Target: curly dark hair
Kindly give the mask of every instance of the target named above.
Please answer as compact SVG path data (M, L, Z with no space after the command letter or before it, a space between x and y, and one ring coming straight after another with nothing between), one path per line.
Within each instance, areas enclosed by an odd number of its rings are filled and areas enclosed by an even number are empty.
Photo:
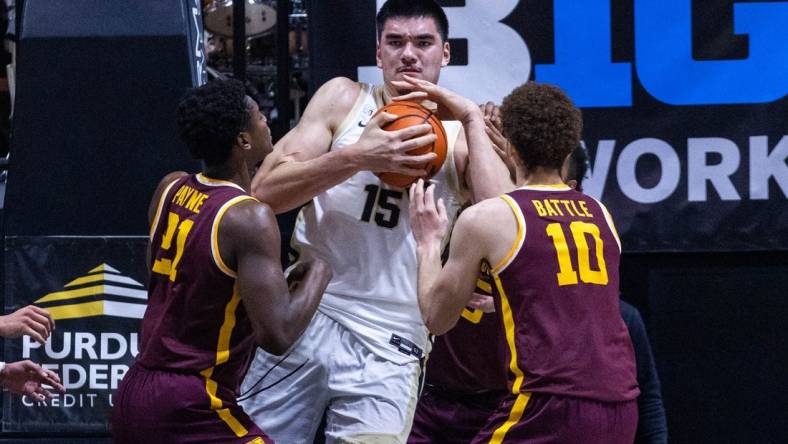
M503 101L501 108L503 133L513 145L526 168L543 167L560 170L565 157L579 144L582 128L582 118L580 110L576 108L566 94L556 86L529 81L513 90Z
M448 19L442 8L433 0L389 0L383 4L377 14L376 19L378 41L380 40L383 29L387 20L394 17L432 17L443 42L447 41L449 29Z
M215 80L188 91L177 107L176 118L178 135L187 145L193 157L211 165L222 163L228 159L238 133L249 128L250 117L244 85L238 80Z

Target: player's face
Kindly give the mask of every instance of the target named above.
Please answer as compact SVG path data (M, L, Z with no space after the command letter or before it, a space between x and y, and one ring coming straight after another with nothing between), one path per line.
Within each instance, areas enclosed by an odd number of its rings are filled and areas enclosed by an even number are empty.
M441 68L449 63L450 54L448 42L443 42L432 17L394 17L387 20L382 31L376 54L377 66L382 69L384 80L387 84L394 80L401 80L405 74L410 76L437 83Z
M248 107L250 111L250 125L247 131L250 137L250 143L252 148L248 154L250 163L254 164L260 161L273 150L272 141L270 130L267 124L267 120L265 116L259 109L258 105L252 99L247 99Z

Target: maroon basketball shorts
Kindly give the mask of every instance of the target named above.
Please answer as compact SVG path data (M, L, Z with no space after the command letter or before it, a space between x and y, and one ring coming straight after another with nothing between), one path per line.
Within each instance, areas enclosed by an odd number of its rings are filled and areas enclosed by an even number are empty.
M221 399L221 408L211 408L211 401L205 377L146 369L135 363L126 374L115 396L112 418L113 442L117 444L133 443L164 444L206 443L271 444L272 440L260 430L236 403L233 391L220 387L216 388L216 398Z
M525 443L539 443L630 444L634 441L638 418L637 404L635 400L622 402L601 402L592 400L554 395L532 393L515 395L510 394L500 404L483 429L471 442L475 444L480 443L498 443L502 444Z
M494 413L504 398L511 394L506 391L490 391L479 393L473 393L450 391L431 385L426 385L418 402L410 435L408 439L408 444L436 444L469 443L487 423L490 415Z

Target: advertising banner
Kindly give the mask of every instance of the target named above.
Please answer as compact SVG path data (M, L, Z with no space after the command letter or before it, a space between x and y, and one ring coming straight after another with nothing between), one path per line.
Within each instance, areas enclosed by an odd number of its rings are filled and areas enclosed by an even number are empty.
M115 390L138 352L139 342L138 329L147 304L145 253L147 239L143 237L7 237L5 254L5 313L10 312L30 304L48 309L57 325L45 345L39 344L27 336L16 339L5 339L4 362L12 362L27 359L57 372L67 390L44 402L4 392L2 426L3 432L106 432Z
M583 142L590 152L591 167L584 183L585 192L602 200L612 212L626 251L703 251L788 250L788 44L788 2L756 2L669 0L591 0L582 2L567 0L439 0L448 17L452 63L441 71L440 84L481 103L491 100L498 103L515 87L529 80L555 84L567 92L584 115ZM383 0L344 3L312 1L310 15L312 89L338 75L376 84L383 80L375 59L375 14Z

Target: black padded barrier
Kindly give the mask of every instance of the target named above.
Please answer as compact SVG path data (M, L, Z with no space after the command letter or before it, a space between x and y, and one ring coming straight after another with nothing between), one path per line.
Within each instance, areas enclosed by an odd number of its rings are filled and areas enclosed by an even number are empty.
M157 181L167 172L177 169L195 169L196 165L175 135L174 112L178 100L187 88L199 81L200 61L194 43L194 12L190 0L67 0L27 0L24 4L17 53L15 110L5 206L6 235L139 235L147 233L146 208Z

